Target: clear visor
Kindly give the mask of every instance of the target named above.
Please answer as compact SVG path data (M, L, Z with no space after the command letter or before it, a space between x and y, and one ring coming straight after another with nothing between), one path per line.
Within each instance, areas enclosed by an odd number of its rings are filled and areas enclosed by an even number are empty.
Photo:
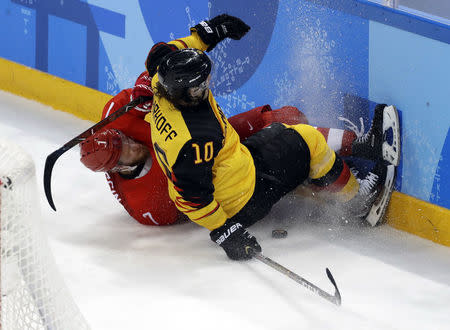
M202 82L199 86L189 88L189 93L192 98L203 98L205 95L205 91L209 89L211 77L211 74L209 74L206 80Z

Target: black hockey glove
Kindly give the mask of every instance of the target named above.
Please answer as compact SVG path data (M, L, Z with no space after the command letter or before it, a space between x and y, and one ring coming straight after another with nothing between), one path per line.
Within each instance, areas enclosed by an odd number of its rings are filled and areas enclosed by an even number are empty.
M157 68L161 62L162 58L166 55L173 51L177 50L176 46L168 44L163 42L159 42L152 47L148 54L145 64L147 70L149 74L150 79L151 78L156 74L157 70Z
M210 234L211 240L215 242L224 249L228 257L233 260L244 260L251 259L250 251L261 252L261 248L256 240L240 223L226 222L224 225L214 230Z
M211 51L218 43L228 37L232 39L237 40L241 39L250 29L250 27L240 19L236 17L225 14L217 16L208 21L202 21L191 29L191 31L196 31L204 43L205 43L209 46L207 51Z

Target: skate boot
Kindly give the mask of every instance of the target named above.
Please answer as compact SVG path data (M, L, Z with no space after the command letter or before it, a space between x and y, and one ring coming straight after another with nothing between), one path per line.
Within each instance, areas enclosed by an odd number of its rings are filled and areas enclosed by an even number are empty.
M400 126L398 113L395 107L384 104L378 104L375 108L374 115L371 126L368 132L364 134L364 126L361 118L361 130L357 129L356 125L345 118L339 117L339 119L345 122L348 129L354 131L357 136L352 146L352 155L358 157L364 158L376 161L384 160L397 167L400 160L401 143L400 138Z
M374 226L384 222L383 218L393 191L396 173L396 168L394 165L381 161L376 164L374 168L363 177L361 177L359 172L353 168L351 170L358 182L360 187L357 195L345 205L347 210L352 216L366 220L370 225Z

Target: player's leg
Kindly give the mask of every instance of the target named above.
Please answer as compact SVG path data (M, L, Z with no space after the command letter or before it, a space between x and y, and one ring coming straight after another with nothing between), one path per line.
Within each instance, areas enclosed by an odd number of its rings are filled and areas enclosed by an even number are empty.
M234 222L239 222L247 227L266 216L270 211L273 205L277 202L285 195L294 189L308 178L310 165L310 153L308 147L302 138L294 130L288 129L281 123L274 123L246 139L243 143L251 153L255 165L256 173L256 179L254 192L248 203L232 218Z
M308 124L308 121L306 117L297 107L291 106L283 106L283 107L269 111L261 111L261 117L264 123L264 127L276 122L290 125L301 124Z
M331 149L335 151L339 156L350 156L352 153L352 147L353 143L357 138L355 131L332 128L315 127L325 138L327 142Z
M334 198L342 202L346 202L352 199L358 193L359 185L346 162L330 148L323 134L313 127L309 125L286 125L290 128L297 132L306 143L309 149L311 158L310 163L309 178L315 190L333 193Z
M375 108L374 115L370 129L365 134L363 123L360 132L355 125L347 119L340 117L338 118L347 124L348 128L356 133L357 137L352 143L351 152L353 156L369 159L377 161L384 160L393 165L398 166L400 159L401 146L400 133L400 125L398 113L395 107L384 104L378 104Z
M245 140L250 136L261 130L265 126L262 119L261 113L264 111L271 111L270 105L265 105L258 107L254 108L242 113L233 116L227 119L231 125L236 131L240 137L241 141Z
M271 105L263 105L233 116L228 119L228 120L240 137L241 141L243 141L252 135L258 132L265 127L275 122L290 124L297 124L302 123L307 124L308 122L304 114L295 107L289 106L284 106L278 109L272 110Z
M376 164L371 171L377 177L377 181L368 176L368 180L362 181L361 185L365 190L370 191L367 195L369 201L361 211L361 213L365 213L369 209L366 219L372 226L383 223L383 218L393 191L397 172L397 167L400 160L401 145L399 116L395 107L384 104L380 104L375 107L374 115L371 126L367 133L361 134L352 144L352 156L373 160ZM360 172L356 170L357 166L353 168L358 180L364 180L364 176ZM352 126L355 131L355 125L344 119L348 123ZM354 205L362 205L356 201Z
M344 121L348 129L344 129L317 127L315 128L323 134L329 146L337 153L341 156L355 156L377 161L384 160L396 166L399 164L401 144L400 139L400 128L398 112L394 106L388 106L385 104L380 104L376 106L370 129L364 134L364 124L362 118L360 118L360 128L346 118L339 117L340 120Z
M395 167L384 162L378 162L377 165L365 173L358 173L354 168L352 172L345 161L331 150L322 134L311 126L307 125L293 125L289 127L297 131L306 142L309 148L311 154L310 169L309 176L313 185L321 190L333 193L337 200L344 203L345 207L352 216L367 220L370 224L374 225L380 222L383 216L390 198L389 192L395 177Z
M353 215L357 217L364 217L369 224L373 226L380 224L384 222L383 218L390 200L394 186L396 175L396 166L392 165L382 159L381 161L372 163L370 170L367 170L367 163L359 167L352 164L351 170L357 179L360 186L359 193L355 198L345 205L346 210ZM364 168L361 172L356 168Z

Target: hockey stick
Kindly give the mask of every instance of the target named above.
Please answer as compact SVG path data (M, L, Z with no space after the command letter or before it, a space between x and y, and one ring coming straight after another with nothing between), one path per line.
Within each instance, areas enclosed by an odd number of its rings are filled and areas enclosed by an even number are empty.
M151 99L151 97L140 96L119 109L115 112L106 117L99 122L69 141L60 148L48 155L46 159L44 171L44 188L47 199L50 205L55 212L56 208L53 201L51 190L51 180L52 170L58 158L64 153L76 145L83 141L108 124L112 122L121 116L129 111L136 106L147 101Z
M335 281L329 269L326 267L326 273L329 279L333 285L335 289L334 295L331 295L300 276L281 265L269 258L260 253L251 250L250 252L253 257L269 266L292 279L303 286L334 304L340 307L341 303L341 296L339 290Z

